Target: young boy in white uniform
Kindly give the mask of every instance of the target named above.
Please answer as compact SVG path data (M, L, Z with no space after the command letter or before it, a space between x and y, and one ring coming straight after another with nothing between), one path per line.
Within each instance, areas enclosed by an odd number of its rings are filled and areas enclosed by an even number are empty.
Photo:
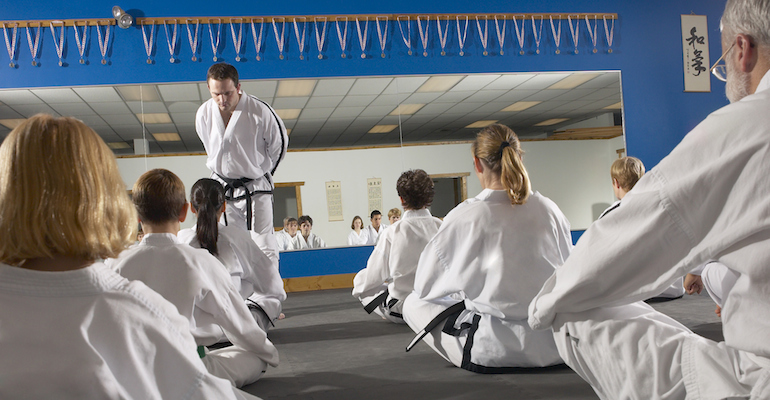
M241 91L237 70L233 66L225 63L217 63L208 68L207 84L212 97L199 108L196 115L196 130L207 153L207 166L213 173L212 178L219 180L227 188L228 204L225 223L251 231L256 242L278 268L278 246L274 238L272 192L274 186L272 178L288 147L288 136L282 121L268 104Z
M138 179L133 188L132 197L145 233L141 242L120 254L119 258L109 260L108 265L128 279L141 281L159 293L176 306L180 313L189 319L191 331L199 346L213 345L225 336L234 346L210 351L206 350L202 360L212 374L229 380L234 386L238 387L252 383L262 376L268 365L278 366L278 355L276 349L255 321L232 282L226 268L206 250L193 248L178 240L179 223L184 221L189 203L185 201L184 187L180 179L169 170L155 169L147 172Z
M292 217L288 217L286 224L285 223L286 228L278 233L276 237L278 241L279 249L281 251L293 250L297 248L298 244L298 239L296 238L298 231L299 226L296 218Z
M767 172L770 166L770 0L728 0L721 22L721 35L727 74L726 92L731 104L709 115L624 198L622 207L592 225L582 237L569 259L546 283L529 307L529 324L536 329L552 329L563 359L605 399L674 399L770 398L770 299L767 292L770 285L770 183ZM722 310L724 342L717 343L693 334L660 313L634 302L656 294L696 266L715 259L737 274L736 282L726 295ZM714 68L722 80L724 69Z
M383 231L384 227L381 222L382 220L382 213L378 210L373 210L370 215L370 219L371 225L366 228L366 233L368 238L367 245L374 245L377 243L379 236Z
M312 219L309 215L304 215L299 218L300 233L295 236L292 245L295 249L304 249L323 248L327 247L325 242L318 236L311 232L313 223Z
M434 194L433 182L428 174L422 169L403 172L397 181L397 191L405 211L402 219L396 221L383 233L369 259L366 268L357 273L354 280L353 296L359 299L368 313L373 312L392 322L403 324L402 309L404 300L413 291L415 275L420 255L428 242L436 233L441 225L441 220L432 216L427 208L431 205Z
M140 281L130 282L95 260L115 256L134 241L136 218L112 152L94 131L75 119L41 115L30 118L12 131L0 146L0 264L0 345L3 354L0 364L0 399L50 399L66 397L76 399L230 399L252 397L233 388L229 381L210 375L195 351L195 342L189 330L189 321L180 315L174 306Z
M223 225L218 222L226 207L224 190L218 182L212 179L204 178L199 180L193 185L190 195L191 210L197 217L196 226L181 230L178 234L180 241L196 248L204 248L217 258L227 269L238 291L250 309L260 327L266 332L280 316L283 302L286 298L283 282L278 271L269 259L253 241L247 231L236 227Z
M612 211L621 206L621 201L625 196L636 184L641 179L645 172L645 167L641 160L635 157L623 157L614 161L611 167L611 174L613 190L617 201L603 212L599 218L601 219ZM652 298L656 300L661 299L676 299L682 297L685 292L683 285L683 280L679 279L673 283L662 292Z

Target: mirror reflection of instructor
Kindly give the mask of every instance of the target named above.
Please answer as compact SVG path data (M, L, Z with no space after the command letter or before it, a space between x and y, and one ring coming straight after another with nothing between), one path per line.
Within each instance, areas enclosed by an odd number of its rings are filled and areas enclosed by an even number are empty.
M224 219L226 224L238 226L251 231L252 238L271 260L278 266L278 246L273 233L273 176L279 164L285 156L288 146L288 136L283 122L267 103L242 91L236 68L225 63L211 65L207 74L207 84L212 97L199 108L196 115L196 130L205 148L207 155L206 165L212 172L212 178L222 183L226 190L227 207Z

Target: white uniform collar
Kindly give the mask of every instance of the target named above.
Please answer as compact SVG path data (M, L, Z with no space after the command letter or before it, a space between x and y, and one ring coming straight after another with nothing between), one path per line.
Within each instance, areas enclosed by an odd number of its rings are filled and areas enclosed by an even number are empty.
M430 211L426 208L422 208L424 209L414 210L405 210L402 219L416 218L423 217L430 217L431 215Z
M755 93L769 89L770 89L770 70L768 70L764 75L757 87Z
M149 233L145 234L141 242L142 245L159 246L178 244L182 243L175 234L169 233Z

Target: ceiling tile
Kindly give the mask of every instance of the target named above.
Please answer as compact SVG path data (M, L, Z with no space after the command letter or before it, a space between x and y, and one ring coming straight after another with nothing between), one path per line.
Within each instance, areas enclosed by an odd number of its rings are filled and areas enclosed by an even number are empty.
M131 110L126 106L125 102L119 101L121 102L99 102L89 103L90 107L98 114L132 114Z
M364 107L370 104L377 96L373 95L352 95L348 96L340 103L339 107Z
M337 107L344 98L344 96L312 96L307 103L305 107L306 109L311 108L332 108Z
M34 95L31 91L27 90L0 90L0 101L10 106L21 105L39 105L44 103L40 98Z
M335 108L309 108L303 110L300 115L299 119L303 121L310 120L317 120L324 121L334 112Z
M133 113L144 113L148 114L153 113L163 113L168 112L166 108L165 103L161 102L150 102L130 101L125 102Z
M85 101L90 103L93 102L117 102L122 100L114 87L76 87L72 89Z
M34 94L44 101L48 103L82 102L81 98L70 88L49 88L45 89L30 89Z
M282 98L278 98L270 105L275 109L299 109L304 108L310 97L283 97Z
M71 103L66 103L58 104L50 103L49 105L57 112L61 115L66 116L75 116L96 115L95 111L90 108L86 103L80 102L75 102Z
M478 74L476 75L469 75L464 78L450 90L450 92L459 91L476 91L481 89L485 86L491 83L501 76L497 74Z
M261 99L270 98L274 98L277 89L278 83L276 80L252 81L247 81L241 80L241 89L247 94L256 96ZM206 100L211 97L207 88L205 92L206 96L202 99Z
M378 95L383 92L383 91L393 79L389 77L387 78L358 78L355 83L351 88L348 95Z
M53 109L46 105L41 103L42 104L30 105L24 105L12 106L13 109L25 117L29 118L36 114L41 113L45 113L50 114L56 116L60 116Z
M313 94L313 96L342 96L347 95L356 80L355 78L348 78L344 79L323 79L319 80L315 87Z
M174 102L169 104L167 103L167 108L170 113L196 113L199 107L200 107L200 103L190 102Z
M182 101L189 102L200 103L200 92L196 83L187 83L183 84L161 84L157 86L160 93L162 100L167 103L170 102L178 102ZM205 98L208 99L210 95Z

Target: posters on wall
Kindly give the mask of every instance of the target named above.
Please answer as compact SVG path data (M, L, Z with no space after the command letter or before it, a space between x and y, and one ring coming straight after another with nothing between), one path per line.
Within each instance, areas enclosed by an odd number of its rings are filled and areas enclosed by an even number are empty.
M326 192L327 202L329 221L343 221L343 215L341 195L341 183L338 181L328 181L326 184Z
M684 92L710 92L710 62L708 46L708 34L707 17L704 15L681 15L682 40L684 68Z

